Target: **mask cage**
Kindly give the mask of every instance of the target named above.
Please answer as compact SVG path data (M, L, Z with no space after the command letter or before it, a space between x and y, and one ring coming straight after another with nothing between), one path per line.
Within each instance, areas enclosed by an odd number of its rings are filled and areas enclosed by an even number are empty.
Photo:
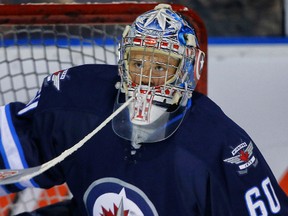
M128 86L136 86L139 84L132 81L129 69L130 51L142 51L144 56L148 52L154 55L162 54L166 55L168 60L170 59L179 59L180 61L174 76L164 78L167 80L161 85L166 88L170 88L177 89L180 91L190 91L194 90L195 86L194 77L194 68L196 48L192 47L182 46L177 41L169 39L164 40L157 38L152 38L148 36L138 36L134 37L130 36L125 36L122 40L119 51L119 72L121 77L124 84ZM167 68L176 66L165 65L167 66ZM147 86L152 86L150 81ZM142 59L142 62L146 62L147 60ZM152 74L150 74L150 78L152 78Z

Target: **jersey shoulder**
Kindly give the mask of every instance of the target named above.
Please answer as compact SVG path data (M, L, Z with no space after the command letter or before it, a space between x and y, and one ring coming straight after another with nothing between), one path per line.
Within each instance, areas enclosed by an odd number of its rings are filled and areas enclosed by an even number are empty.
M244 176L248 173L253 173L254 179L261 178L266 174L272 177L269 167L257 146L247 132L225 114L219 106L206 96L198 93L193 95L191 110L188 112L179 132L183 141L181 145L191 156L196 158L204 164L207 168L221 179L221 174L225 168L225 172L232 174L236 173L240 176Z
M199 128L199 130L203 130L202 132L206 131L211 136L219 134L221 136L226 133L245 136L249 136L239 125L223 112L223 110L213 101L209 97L197 92L194 92L192 100L192 106L188 113L187 112L187 117L191 123L190 125L194 127Z
M119 79L117 66L113 65L100 65L93 64L89 65L83 65L70 68L65 70L61 70L52 74L44 79L39 97L38 110L57 109L81 109L81 111L87 111L91 110L97 111L101 111L101 106L105 106L105 102L113 103L117 91L115 85Z
M245 160L249 160L257 149L251 138L243 128L242 128L224 113L222 109L214 102L206 96L196 92L195 91L192 100L192 108L188 111L181 127L181 136L185 141L183 145L191 154L196 156L212 167L215 167L219 162L227 164L239 164L237 165L245 164ZM243 156L239 155L243 153Z

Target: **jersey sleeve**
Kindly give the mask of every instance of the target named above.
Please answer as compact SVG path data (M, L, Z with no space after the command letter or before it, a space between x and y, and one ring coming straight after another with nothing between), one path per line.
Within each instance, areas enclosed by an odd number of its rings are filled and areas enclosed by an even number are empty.
M221 161L219 161L218 172L219 177L218 180L224 185L223 190L229 198L229 206L231 206L231 215L288 215L288 199L280 187L274 175L265 159L256 145L249 135L241 128L236 124L232 127L226 128L225 137L221 155ZM231 122L232 126L235 123Z
M206 162L192 161L198 167L193 173L192 185L190 193L188 187L182 190L191 194L189 199L183 197L183 202L198 203L194 207L196 212L200 215L218 216L219 215L234 216L251 215L255 216L262 215L276 215L280 216L288 215L288 198L281 189L268 165L258 149L253 142L246 142L244 141L233 148L228 148L227 156L224 152L223 160L218 154L218 160L214 160L208 167ZM181 179L187 179L188 170Z
M265 159L253 141L249 139L244 139L236 145L230 146L229 151L226 151L224 155L223 162L225 173L225 179L227 186L227 194L231 199L232 206L235 211L242 212L243 215L247 214L250 215L288 215L288 199L280 187L277 181Z
M51 126L51 123L40 120L44 127L42 127L43 130L40 135L36 125L39 124L39 115L37 106L40 96L38 92L36 96L29 104L25 104L18 102L11 103L0 107L0 169L26 169L31 167L38 166L57 156L52 142L48 140L43 141L42 137L47 137L47 134L51 132L47 127ZM36 181L36 179L25 180L15 184L6 185L0 186L0 195L4 195L22 190L28 187L36 187L47 188L64 182L64 178L59 172L57 167L56 167L47 172ZM0 172L1 177L3 178L8 175L13 175L13 172Z

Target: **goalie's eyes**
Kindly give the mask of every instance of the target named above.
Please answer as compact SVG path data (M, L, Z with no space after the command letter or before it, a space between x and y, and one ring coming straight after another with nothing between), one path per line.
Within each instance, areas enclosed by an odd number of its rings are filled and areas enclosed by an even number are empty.
M145 70L150 70L152 68L153 71L158 72L163 72L167 70L167 67L164 67L163 65L155 63L148 64L148 63L144 63L141 61L132 61L132 67L136 68L134 69L142 70L142 68ZM147 66L145 65L147 64Z
M160 72L166 71L166 67L165 69L164 67L160 65L157 65L154 67L155 71L159 71Z
M135 61L131 64L134 66L134 67L139 69L143 68L143 64L142 61L137 61L139 62Z

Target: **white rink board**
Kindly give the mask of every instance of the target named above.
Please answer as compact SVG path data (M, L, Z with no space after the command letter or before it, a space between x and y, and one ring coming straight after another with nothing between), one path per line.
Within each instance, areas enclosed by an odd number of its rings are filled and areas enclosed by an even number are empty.
M265 44L261 45L208 45L208 96L218 104L228 116L245 129L259 147L275 175L278 180L281 178L288 166L288 66L288 44Z

